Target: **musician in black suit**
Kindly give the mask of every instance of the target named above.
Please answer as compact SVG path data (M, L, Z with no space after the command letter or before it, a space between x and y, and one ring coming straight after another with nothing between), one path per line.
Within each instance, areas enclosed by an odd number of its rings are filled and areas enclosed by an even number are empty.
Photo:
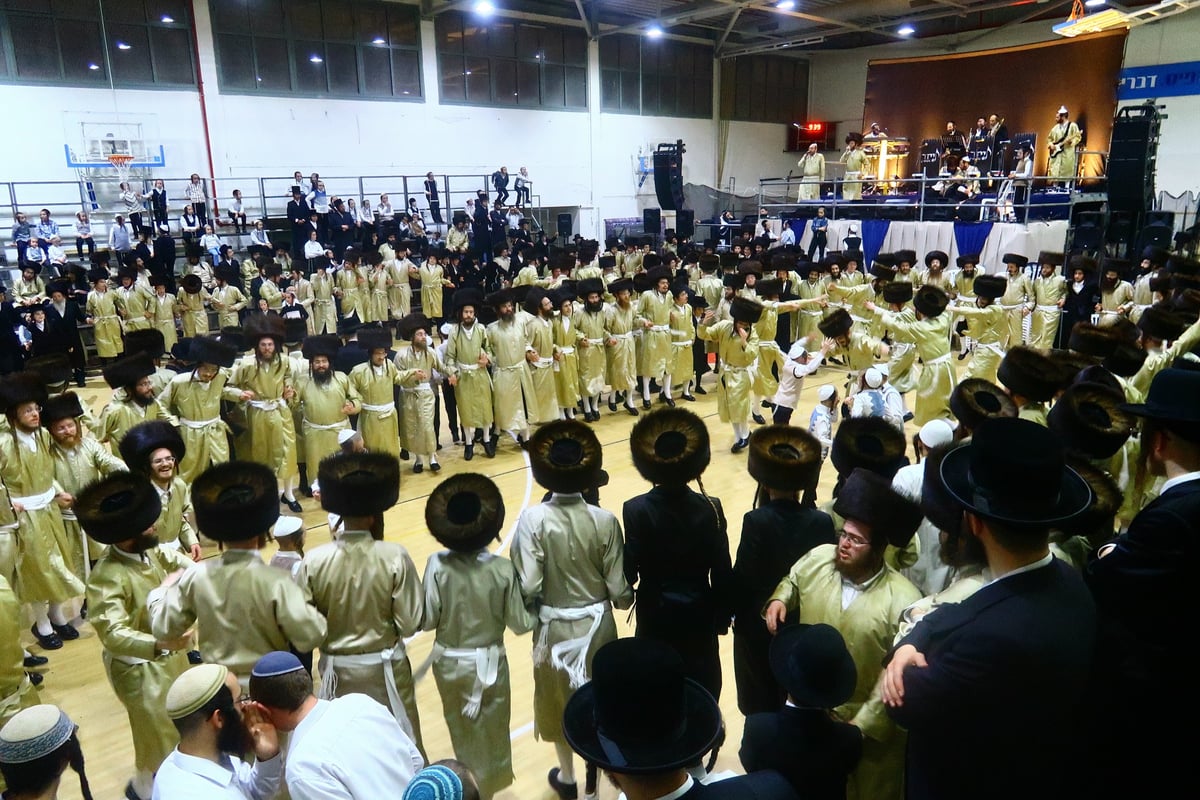
M748 773L771 769L779 771L804 798L814 800L845 800L848 778L862 756L863 737L858 727L835 719L831 711L853 697L857 679L855 662L838 630L828 624L799 624L782 629L770 644L770 662L774 677L787 690L787 704L777 711L753 714L746 719L739 758Z
M1071 276L1066 285L1066 292L1062 306L1062 315L1058 333L1058 347L1066 350L1072 328L1078 323L1090 321L1095 309L1096 304L1100 302L1100 290L1095 278L1097 267L1095 259L1081 255L1073 255L1070 260L1067 274Z
M709 433L704 422L692 412L677 408L665 408L642 416L631 430L630 445L634 467L654 488L625 502L623 509L625 577L636 591L637 636L652 638L670 645L683 657L686 674L705 688L715 699L720 697L722 679L717 637L727 632L730 620L729 597L732 572L725 516L719 499L692 490L687 484L700 478L710 459Z
M1165 689L1177 687L1171 709L1192 720L1198 704L1186 681L1193 671L1192 636L1195 590L1192 581L1200 555L1200 406L1200 371L1170 367L1155 376L1144 403L1123 406L1126 411L1141 417L1141 455L1151 475L1165 478L1158 496L1134 517L1125 533L1099 548L1087 564L1084 576L1098 607L1099 629L1090 700L1094 712L1090 740L1098 757L1086 766L1096 774L1096 797L1159 796L1191 779L1192 749L1187 737L1129 735L1147 724L1147 709L1160 704Z
M1054 433L1037 423L1017 418L988 419L975 430L971 442L948 453L940 464L940 482L964 512L964 526L984 549L990 581L959 603L942 604L922 618L888 655L881 696L893 721L908 731L905 774L907 800L1032 798L1046 800L1076 796L1081 772L1089 767L1080 763L1084 694L1095 641L1096 609L1079 571L1052 556L1048 544L1050 530L1079 517L1092 505L1092 491L1080 475L1065 465L1062 446Z
M822 461L820 442L802 428L776 425L755 430L749 440L747 469L758 485L754 509L744 515L734 569L734 593L731 603L734 616L734 664L739 709L745 715L778 710L784 704L785 692L771 670L768 654L772 638L761 615L764 605L793 564L816 545L837 543L832 517L816 508L815 493Z
M699 761L718 745L723 729L720 708L712 696L697 683L685 677L683 659L665 643L637 637L612 640L597 650L592 665L592 680L575 691L567 703L563 717L563 733L571 748L590 764L603 771L629 798L672 797L681 800L794 800L799 796L778 772L768 771L730 778L705 785L695 780ZM551 784L563 799L573 796L574 787Z
M45 304L46 326L53 332L52 337L56 348L67 355L77 385L82 388L85 384L86 354L78 327L85 322L85 318L75 297L74 287L70 279L61 279L51 283L48 288L48 300ZM35 338L34 349L38 350L38 344Z

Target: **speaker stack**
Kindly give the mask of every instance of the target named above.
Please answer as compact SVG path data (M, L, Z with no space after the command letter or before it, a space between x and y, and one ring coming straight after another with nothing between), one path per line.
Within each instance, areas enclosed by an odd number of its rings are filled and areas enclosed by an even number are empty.
M674 144L659 144L653 156L654 175L656 195L662 210L681 210L685 203L683 192L682 159L685 149L681 139Z
M1109 204L1113 212L1127 212L1140 216L1153 207L1157 148L1162 118L1158 106L1148 103L1138 106L1129 106L1119 110L1113 124L1107 173Z
M571 213L559 213L557 216L557 234L559 238L565 240L570 239L573 235L573 221Z
M657 237L662 233L661 212L659 208L648 208L643 210L643 233L650 234Z

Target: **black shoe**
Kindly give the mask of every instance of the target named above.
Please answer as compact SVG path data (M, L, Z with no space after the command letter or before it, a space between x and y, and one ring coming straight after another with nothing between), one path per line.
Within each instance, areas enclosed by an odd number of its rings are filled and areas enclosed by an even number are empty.
M46 665L49 661L49 659L43 656L33 655L25 656L23 660L23 666L28 669Z
M455 433L452 437L452 441L455 446L461 444L461 437Z
M313 494L310 486L306 485L302 485L298 490L304 497L308 498L312 498Z
M695 402L696 398L691 394L682 394L682 399L689 402Z
M652 379L650 382L650 391L653 393L657 392L661 392L661 388L657 380Z
M906 422L913 420L913 412L910 411L905 413L903 417L903 421Z
M565 783L559 780L558 777L560 771L557 767L550 770L548 776L548 781L550 786L561 800L576 800L578 796L578 788L576 783Z
M410 457L409 451L406 449L401 449L399 456L400 460L407 461Z
M761 414L753 413L752 416L752 420L757 424L763 425L766 424L765 418Z
M675 408L676 404L673 398L665 397L663 399L666 405L671 408Z
M199 650L189 650L187 653L187 659L190 665L198 665L203 663L203 657Z
M616 412L617 408L616 398L615 395L611 395L608 401L608 405L610 412Z
M472 460L474 456L474 444L470 443L465 445L464 452L464 459L468 461Z
M651 407L651 401L648 399L644 399L643 402L643 408L648 411Z
M44 682L44 677L42 674L35 672L27 672L26 674L33 686L39 686Z
M283 502L292 512L297 513L301 513L303 509L300 503L296 500L288 500L285 498Z
M629 415L635 417L639 416L639 411L635 406L629 405L625 405L625 409Z
M143 800L133 788L132 782L128 782L125 787L124 796L127 800Z
M77 640L80 636L78 631L74 627L69 624L59 625L51 623L53 629L62 641L73 640Z
M748 447L748 438L746 439L742 439L735 442L731 449L731 452L736 454Z
M704 395L708 394L706 390L699 386L698 386L693 390L697 394Z
M495 458L497 447L497 443L495 439L490 439L492 440L483 443L485 454L488 458Z
M421 463L416 463L413 468L413 474L421 474L424 468Z
M80 610L79 615L82 619L88 619L88 603L86 599L85 599L81 606ZM96 562L90 562L90 567L94 568Z
M961 361L965 359L967 355L966 351L962 352L958 355L957 360Z
M435 450L440 451L442 448L442 444L441 446L440 442L436 442L435 445Z
M63 648L63 642L57 633L52 632L48 635L39 634L36 625L31 626L31 631L42 648L46 650L56 650Z
M767 400L765 399L761 401L760 406L765 409L768 409L772 407L772 404Z
M434 473L440 472L441 468L440 462L433 461L430 465L430 470Z

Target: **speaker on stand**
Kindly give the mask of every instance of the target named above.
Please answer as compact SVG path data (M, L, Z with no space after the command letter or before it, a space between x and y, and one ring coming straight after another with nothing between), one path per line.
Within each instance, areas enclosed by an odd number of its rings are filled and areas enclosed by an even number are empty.
M560 240L570 240L573 235L573 221L571 213L559 213L557 216L557 235Z
M656 238L662 233L661 210L657 208L648 208L643 210L643 232Z
M681 209L677 211L676 226L676 233L680 240L690 239L695 237L695 223L694 210L688 209Z
M681 210L685 203L683 192L682 159L685 149L682 139L673 144L660 143L653 155L655 189L660 208L667 210Z

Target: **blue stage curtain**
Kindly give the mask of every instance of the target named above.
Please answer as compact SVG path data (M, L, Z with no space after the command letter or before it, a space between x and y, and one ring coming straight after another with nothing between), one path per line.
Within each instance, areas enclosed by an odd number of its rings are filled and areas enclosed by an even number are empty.
M872 261L879 251L890 227L890 220L882 219L866 219L861 221L861 227L862 247L864 255L864 263L859 266L864 273L869 272Z
M960 255L971 255L981 253L985 243L992 230L993 222L954 222L954 229L955 244ZM948 267L953 265L944 265Z

